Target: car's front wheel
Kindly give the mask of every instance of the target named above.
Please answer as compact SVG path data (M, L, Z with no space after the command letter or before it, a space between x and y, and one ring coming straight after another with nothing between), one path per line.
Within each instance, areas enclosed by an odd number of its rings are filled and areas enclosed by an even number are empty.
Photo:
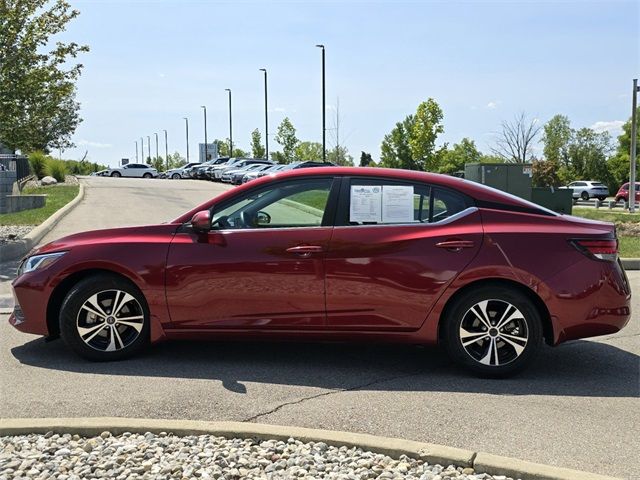
M88 277L77 284L70 290L62 304L60 312L60 333L63 340L79 355L90 360L99 361L119 360L135 354L149 342L149 310L144 296L135 285L119 277L110 275Z
M491 377L504 377L514 374L522 369L533 360L542 342L542 327L540 314L531 300L518 290L500 285L487 285L468 291L461 296L449 310L443 324L443 338L446 349L453 360L480 376Z
M152 174L150 173L145 173L143 176L143 178L152 178Z
M180 174L176 173L172 174L171 178L174 179L179 179L181 178Z
M117 172L112 172L111 175L111 177L121 177L121 174L120 173L116 171Z
M586 201L589 200L589 193L585 191L584 190L581 194L581 199Z

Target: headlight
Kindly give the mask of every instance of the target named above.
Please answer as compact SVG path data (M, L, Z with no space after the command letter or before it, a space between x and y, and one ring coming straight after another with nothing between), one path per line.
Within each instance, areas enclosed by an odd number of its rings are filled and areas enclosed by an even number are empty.
M40 255L36 255L29 257L19 266L17 274L19 276L25 273L45 268L49 266L53 263L68 252L58 252L54 253Z

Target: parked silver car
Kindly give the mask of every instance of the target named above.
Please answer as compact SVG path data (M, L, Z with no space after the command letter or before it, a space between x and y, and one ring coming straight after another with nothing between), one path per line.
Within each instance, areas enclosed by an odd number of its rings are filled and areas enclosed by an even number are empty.
M600 200L605 200L609 195L608 187L602 183L597 181L575 181L563 188L573 189L573 198L576 199L588 200L591 198L596 198Z
M166 172L166 177L168 178L175 179L186 178L185 171L189 168L195 166L200 165L200 162L190 162L178 168L171 169Z
M158 171L154 168L146 164L131 163L120 167L109 168L103 176L120 177L154 178L158 176Z

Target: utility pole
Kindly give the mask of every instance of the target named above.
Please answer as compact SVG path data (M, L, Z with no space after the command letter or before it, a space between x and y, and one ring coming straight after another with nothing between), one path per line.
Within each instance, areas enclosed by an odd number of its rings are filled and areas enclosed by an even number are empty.
M140 137L141 142L140 143L140 151L141 163L146 163L144 160L144 146L143 137Z
M135 143L136 151L136 163L139 163L138 150L138 143L136 139Z
M326 112L325 89L325 45L319 44L315 46L322 49L322 133L323 155L323 162L326 162Z
M158 146L158 135L157 133L153 133L155 134L156 153L156 162L159 157Z
M169 163L168 150L167 131L168 130L164 129L165 141L165 161L166 169L168 172L169 168Z
M637 128L637 95L639 90L638 83L638 79L633 79L632 106L631 129L630 163L629 197L629 213L635 213L635 203L636 181L636 153L637 144L636 146Z
M232 130L232 96L231 89L227 88L228 89L224 89L228 92L229 114L229 133L229 156L232 157L233 155L233 151Z
M207 156L208 151L207 136L207 121L206 106L201 106L204 112L204 142L204 158L203 162L206 162L208 159L208 154Z
M264 67L259 70L264 72L264 92L265 114L265 159L269 160L268 133L268 111L267 88L267 71Z
M186 134L186 160L188 164L189 162L189 133L188 118L184 117L182 118L185 120Z
M151 161L150 146L150 136L147 136L148 142L148 156L149 162Z

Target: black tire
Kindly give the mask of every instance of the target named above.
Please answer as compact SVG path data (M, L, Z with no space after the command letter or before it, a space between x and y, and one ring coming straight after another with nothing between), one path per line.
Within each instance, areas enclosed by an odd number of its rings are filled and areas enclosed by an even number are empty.
M118 172L112 172L110 176L113 177L121 177L121 174Z
M179 179L181 178L180 174L176 173L172 174L171 178L174 179Z
M109 361L125 359L137 353L149 343L150 334L149 317L149 309L145 298L138 288L130 282L115 275L104 274L91 276L79 282L69 291L62 304L59 317L61 337L68 346L83 358L94 361ZM98 304L98 309L110 315L101 321L98 317L85 308L85 304L95 295L96 301L92 301L91 305ZM119 324L111 309L117 301L120 305L119 311L126 315L122 320L137 318L135 322L129 321L129 325ZM115 296L109 305L109 297L113 291L120 292L120 297ZM112 337L115 350L109 351ZM82 336L78 328L84 329L88 332ZM128 294L133 300L128 300L128 296L121 293ZM112 333L114 329L118 330L117 334Z
M537 309L528 297L516 289L494 284L488 284L464 292L447 311L442 321L444 346L452 360L482 377L501 378L510 376L522 370L534 359L540 348L543 336L541 317ZM505 303L516 309L521 315L514 314L515 310L505 310L506 319L515 318L498 331L493 326L492 320L499 324L501 318L495 321L493 315L501 315L499 307ZM484 312L489 313L490 328L486 329L479 316L471 311L473 307L482 314L479 305L486 301ZM501 335L508 334L512 339L521 338L526 340L508 341ZM463 347L462 335L467 335L467 344ZM478 324L478 330L474 330L474 322ZM488 358L489 364L481 363ZM514 348L513 344L517 344L519 348Z
M143 178L152 178L152 174L148 173L144 173L146 174L143 174Z
M586 201L589 200L589 193L585 191L583 191L580 196L582 200Z
M607 197L605 196L601 196L597 198L601 201L605 201Z

